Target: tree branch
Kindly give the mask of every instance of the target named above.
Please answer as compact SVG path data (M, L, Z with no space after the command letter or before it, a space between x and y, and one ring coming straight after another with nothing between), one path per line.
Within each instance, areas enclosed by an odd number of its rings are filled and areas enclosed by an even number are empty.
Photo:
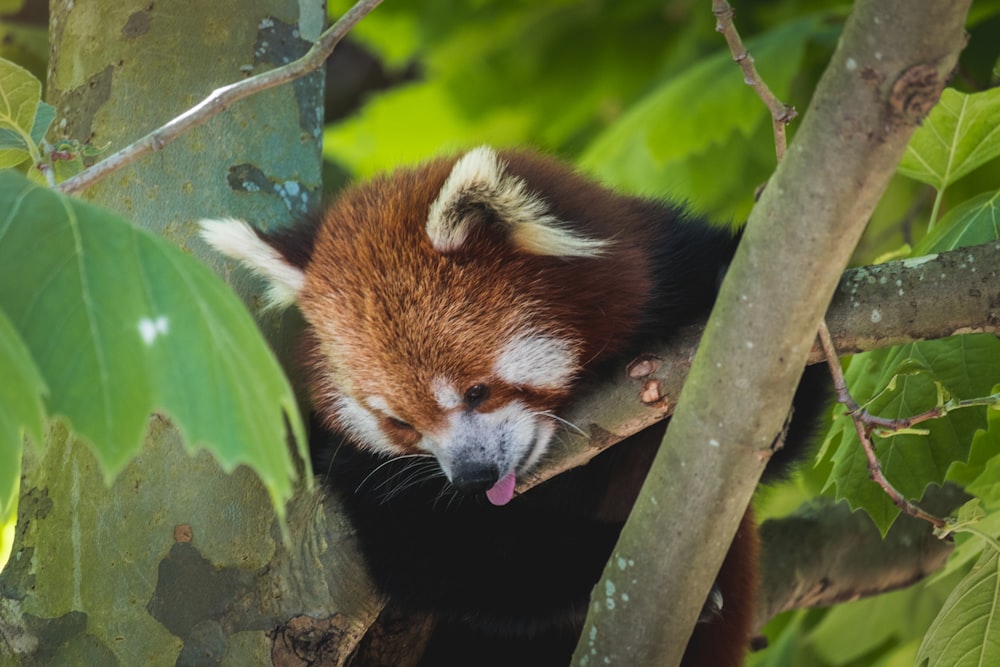
M886 592L907 586L942 567L953 548L952 543L938 539L926 522L904 515L897 520L884 538L868 516L861 512L852 512L847 504L819 501L803 507L788 517L764 522L760 527L762 543L761 578L754 625L758 632L769 620L782 611L808 607L827 606L869 595ZM950 485L930 488L921 503L938 514L948 514L968 500L967 494Z
M682 400L597 590L616 590L614 614L604 605L592 605L573 662L608 660L635 665L678 664L698 615L767 460L775 433L779 433L816 330L854 246L892 174L916 125L936 102L964 44L964 21L970 2L941 3L930 0L860 0L855 4L837 49L819 85L796 138L751 215L742 242L722 287ZM620 562L634 563L626 573L618 570ZM739 400L717 400L735 393Z
M383 0L360 0L333 25L325 31L304 56L287 64L241 81L217 89L201 102L139 140L62 183L59 187L64 193L75 194L146 155L159 150L192 129L204 123L237 101L264 90L284 84L320 68L343 37L365 16L380 4Z
M825 316L838 352L849 354L874 350L912 342L968 333L1000 333L1000 244L990 243L932 255L851 269L844 273ZM674 339L634 360L625 371L581 396L565 417L580 430L568 429L561 435L557 451L538 474L518 487L521 492L565 470L581 465L611 445L672 414L691 365L704 325L689 327ZM816 344L808 356L813 364L824 360L823 350ZM940 307L942 301L950 304L946 310Z
M834 343L841 354L849 354L922 340L935 339L963 333L1000 333L1000 244L989 243L979 246L859 268L846 272L840 281L835 298L826 316ZM819 360L819 355L812 355L810 359Z

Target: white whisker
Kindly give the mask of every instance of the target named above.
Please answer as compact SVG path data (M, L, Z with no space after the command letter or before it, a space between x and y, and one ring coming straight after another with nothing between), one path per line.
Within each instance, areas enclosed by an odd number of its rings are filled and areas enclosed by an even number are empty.
M580 436L587 437L587 433L577 425L561 417L550 411L541 411L534 414L547 417L557 422L558 422L569 430L573 431L580 435Z
M372 478L386 467L400 464L408 459L425 459L429 458L433 459L432 455L418 454L406 455L391 458L384 461L370 471L355 489L355 493L359 493ZM396 477L406 472L409 466L405 463L402 463L402 468L387 476L388 477L373 488L378 489Z

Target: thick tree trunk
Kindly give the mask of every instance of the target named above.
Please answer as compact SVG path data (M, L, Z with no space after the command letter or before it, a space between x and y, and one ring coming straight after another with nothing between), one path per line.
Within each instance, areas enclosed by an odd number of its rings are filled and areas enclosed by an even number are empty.
M53 426L45 450L26 449L16 541L10 564L0 578L0 664L265 665L287 648L269 631L306 611L350 646L375 614L370 590L350 540L327 537L349 534L315 497L299 496L289 509L293 549L287 550L281 542L269 496L249 469L226 472L206 452L190 455L166 416L154 415L144 451L109 485L86 444ZM52 2L50 32L53 46L46 99L58 109L52 138L66 137L117 150L183 111L215 88L302 55L324 26L325 8L321 0L256 0L238 4L187 1L155 4L137 0L108 3L84 3L61 0ZM195 235L200 216L239 216L265 227L285 224L319 205L322 116L322 74L316 74L241 102L173 144L91 188L83 195L207 258L208 252ZM271 333L294 334L295 318L270 322ZM252 307L254 288L242 273L233 275ZM227 276L231 267L211 259ZM339 660L326 650L329 665Z

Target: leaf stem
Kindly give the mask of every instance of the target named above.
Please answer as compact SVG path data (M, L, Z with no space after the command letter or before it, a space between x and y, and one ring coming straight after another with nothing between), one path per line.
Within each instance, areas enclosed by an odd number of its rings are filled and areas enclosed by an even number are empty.
M931 232L937 223L939 211L943 201L944 193L944 187L936 190L935 197L927 228L927 233Z

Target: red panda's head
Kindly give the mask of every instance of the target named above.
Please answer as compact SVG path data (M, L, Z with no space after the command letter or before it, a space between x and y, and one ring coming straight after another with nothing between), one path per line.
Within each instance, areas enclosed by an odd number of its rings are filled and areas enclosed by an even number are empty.
M329 426L345 432L356 445L392 455L434 454L447 478L461 491L488 492L491 501L501 504L511 499L515 478L535 465L547 450L556 429L555 412L563 407L582 372L620 349L625 334L635 327L649 290L646 262L634 239L617 232L631 224L626 201L548 160L524 153L497 153L483 146L458 158L444 159L384 176L347 190L324 214L308 253L293 253L294 233L262 238L242 221L203 221L203 236L220 251L241 261L269 281L269 299L275 306L297 302L309 326L306 336L313 405Z

